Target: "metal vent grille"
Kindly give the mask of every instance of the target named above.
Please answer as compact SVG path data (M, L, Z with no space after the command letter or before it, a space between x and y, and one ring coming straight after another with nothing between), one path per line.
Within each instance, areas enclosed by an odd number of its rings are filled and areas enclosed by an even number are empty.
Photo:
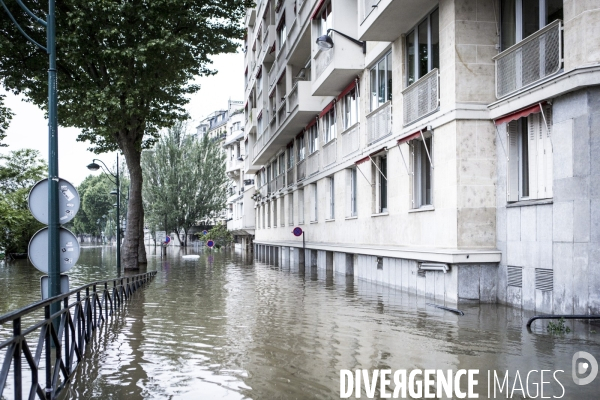
M511 266L507 266L507 282L508 286L518 287L521 288L522 286L522 267Z
M562 62L561 57L561 21L557 20L519 43L511 47L494 58L496 62L496 92L497 98L501 98L528 85L554 74L560 70Z
M545 269L535 269L535 286L537 290L548 291L553 291L553 270Z

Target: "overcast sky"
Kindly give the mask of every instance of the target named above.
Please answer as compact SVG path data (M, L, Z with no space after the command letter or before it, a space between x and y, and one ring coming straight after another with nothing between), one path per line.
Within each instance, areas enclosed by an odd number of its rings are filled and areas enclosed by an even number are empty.
M214 56L212 67L220 72L216 75L211 77L200 78L196 81L201 84L201 90L192 97L187 109L192 119L190 128L195 127L197 123L210 113L217 110L226 108L228 99L242 101L244 92L243 73L243 53ZM42 111L35 106L8 92L5 104L12 110L15 115L7 132L7 136L4 141L9 147L0 149L0 154L23 148L31 148L39 150L43 158L47 160L48 152L48 131L47 122ZM77 186L90 172L85 166L94 158L99 158L111 168L115 163L117 153L108 153L97 155L88 151L89 143L76 141L79 129L59 127L59 176ZM58 86L60 91L60 81Z

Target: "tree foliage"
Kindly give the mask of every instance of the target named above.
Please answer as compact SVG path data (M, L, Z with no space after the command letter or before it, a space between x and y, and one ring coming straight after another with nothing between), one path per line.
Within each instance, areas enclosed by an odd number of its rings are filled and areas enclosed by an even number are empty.
M43 227L30 213L27 202L28 194L35 183L44 178L46 171L43 160L39 158L39 152L31 149L12 151L6 155L0 155L0 252L7 253L23 253L27 252L28 243L35 232Z
M202 238L206 241L213 240L217 248L228 245L232 242L233 238L232 234L227 228L225 224L217 224L212 228L208 231L207 235Z
M77 140L88 141L97 152L121 149L127 161L131 180L128 226L135 229L128 229L123 248L123 259L126 269L138 267L138 253L143 262L145 255L140 236L143 227L141 151L156 142L159 130L187 117L184 107L189 101L188 95L199 90L199 86L188 83L195 77L215 73L209 68L211 55L235 52L244 32L242 20L246 8L253 5L251 0L155 0L151 1L65 0L56 3L58 94L58 118L60 125L82 128L82 133ZM26 42L7 17L0 20L0 75L6 88L23 94L36 105L47 110L47 55L30 43ZM45 30L30 21L15 2L6 2L13 15L38 43L45 43ZM27 5L36 15L43 16L48 4L46 0L28 0Z
M1 143L6 136L6 131L8 128L11 120L14 114L4 105L4 100L5 96L0 94L0 147L5 147L8 145Z
M185 124L178 123L161 137L152 151L147 151L142 154L142 169L144 173L144 184L143 193L145 212L147 223L162 227L166 231L183 229L186 237L189 229L203 219L211 218L224 209L228 182L225 172L225 156L217 141L212 140L205 136L201 139L185 134Z

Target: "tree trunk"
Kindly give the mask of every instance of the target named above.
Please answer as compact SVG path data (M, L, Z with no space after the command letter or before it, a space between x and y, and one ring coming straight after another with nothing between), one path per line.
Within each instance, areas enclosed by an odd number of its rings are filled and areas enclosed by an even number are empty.
M141 152L134 143L124 140L121 147L125 157L130 177L130 187L127 218L127 227L121 255L123 264L125 270L138 270L140 261L139 254L140 231L139 230L142 206L142 187Z
M147 263L147 258L145 249L145 245L144 222L144 215L143 204L142 202L141 212L140 210L139 228L139 232L140 238L138 252L138 263L148 264Z

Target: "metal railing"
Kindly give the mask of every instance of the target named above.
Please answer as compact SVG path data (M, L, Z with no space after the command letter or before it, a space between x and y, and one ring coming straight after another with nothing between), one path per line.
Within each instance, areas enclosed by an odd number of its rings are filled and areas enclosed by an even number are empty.
M302 161L299 161L296 167L297 171L297 181L301 181L301 180L305 179L306 175L306 161L304 160L300 160Z
M134 292L156 275L154 271L134 276L95 282L78 288L67 293L43 300L7 314L0 316L0 326L12 323L12 334L10 338L0 343L0 352L5 353L0 374L0 398L4 399L3 392L9 386L13 391L15 399L22 399L24 386L30 386L25 397L32 399L37 398L46 400L55 399L70 381L78 365L86 355L90 356L93 350L86 345L93 340L93 332L117 313ZM43 319L26 328L22 326L23 320L36 320L43 311ZM54 303L60 303L62 308L54 314L50 315L50 305ZM13 380L8 381L11 369ZM69 298L76 300L69 304Z
M342 133L341 137L342 145L342 156L344 157L351 154L359 149L359 135L360 129L359 131L360 124L357 123Z
M298 93L298 83L296 82L287 96L289 108L289 111L292 112L299 102Z
M307 176L311 176L319 171L319 151L317 150L308 156L307 161Z
M367 115L367 123L368 143L370 144L392 133L392 106L391 101L390 101L379 107L379 108Z
M439 106L439 70L435 68L410 86L403 90L403 103L404 125L407 125L436 111Z
M368 17L368 16L371 12L375 10L375 6L381 1L379 0L363 0L362 3L363 3L362 12L363 12L361 20L363 20Z
M295 183L294 176L294 168L292 167L287 170L287 186L290 186Z
M276 181L275 179L268 181L268 194L271 194L275 192L276 190Z
M269 89L275 82L275 81L277 78L276 71L277 73L277 63L278 62L274 61L269 71L268 72L268 79Z
M499 99L506 96L534 83L559 72L562 65L562 20L557 20L494 57L496 73L496 97Z
M329 65L333 59L333 56L335 49L332 49L328 51L320 51L315 58L315 72L317 79Z
M322 149L323 153L323 167L326 167L336 162L337 148L337 140L334 138L327 143L323 145Z
M267 184L263 184L259 189L259 192L262 197L267 197L268 193L268 186Z
M287 110L286 106L287 100L288 99L284 98L279 106L277 113L277 118L278 122L277 126L279 127L287 117Z

